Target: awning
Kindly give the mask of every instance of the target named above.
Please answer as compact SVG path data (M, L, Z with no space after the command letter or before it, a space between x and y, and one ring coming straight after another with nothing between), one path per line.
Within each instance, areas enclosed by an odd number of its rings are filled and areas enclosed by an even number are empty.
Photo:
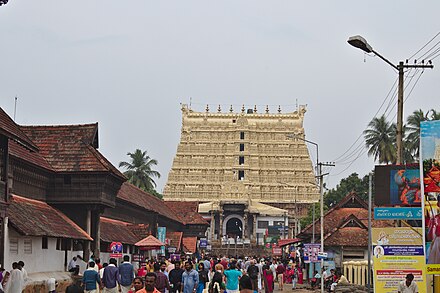
M165 244L157 239L157 238L151 235L150 235L134 244L136 245L135 246L141 247L147 249L160 249L161 246L165 246Z
M296 238L291 238L287 239L279 239L278 242L278 246L282 247L288 245L294 244L302 241L302 239Z
M87 233L63 213L44 202L19 196L12 194L7 213L11 224L17 231L23 235L30 236L42 236L62 238L89 240L89 241L93 240Z

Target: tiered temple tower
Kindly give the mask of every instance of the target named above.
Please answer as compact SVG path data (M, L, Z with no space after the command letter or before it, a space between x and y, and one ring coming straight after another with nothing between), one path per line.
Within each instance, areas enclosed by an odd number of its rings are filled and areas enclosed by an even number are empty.
M205 112L195 112L186 105L182 105L182 122L181 137L164 192L165 200L182 201L198 201L205 204L201 211L211 213L213 222L222 227L222 220L227 214L225 207L242 205L241 218L244 227L253 209L255 214L261 214L261 203L270 206L279 211L288 211L289 218L297 220L306 213L309 204L318 201L319 196L312 164L304 138L303 118L306 111L306 106L299 106L296 111L282 114L279 106L276 113L270 113L267 106L260 114L256 107L246 110L244 105L239 113L234 113L232 107L225 113L218 107L217 111L210 112L208 105ZM218 232L217 237L226 234L212 223L211 228ZM297 221L288 221L298 231ZM253 220L254 224L253 234L256 234L256 215ZM260 212L252 208L258 205ZM248 223L252 227L252 219ZM251 239L252 233L248 232Z

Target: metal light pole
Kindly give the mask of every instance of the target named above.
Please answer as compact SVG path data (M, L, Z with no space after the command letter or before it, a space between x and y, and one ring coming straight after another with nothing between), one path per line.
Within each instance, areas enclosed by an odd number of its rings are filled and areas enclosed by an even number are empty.
M395 65L377 52L373 49L363 37L357 35L349 38L347 42L351 45L362 50L367 53L373 53L376 55L396 70L397 70L399 75L398 82L398 95L397 118L396 143L397 150L396 151L396 164L398 165L402 164L403 160L403 107L404 99L403 101L404 93L404 68L433 68L432 64L425 65L423 64L412 64L414 65L404 64L401 60L398 65Z
M371 213L372 205L372 173L369 173L369 181L368 202L368 266L367 279L368 277L367 284L368 292L371 292L371 261L372 241L372 233L371 235L372 227L372 211Z

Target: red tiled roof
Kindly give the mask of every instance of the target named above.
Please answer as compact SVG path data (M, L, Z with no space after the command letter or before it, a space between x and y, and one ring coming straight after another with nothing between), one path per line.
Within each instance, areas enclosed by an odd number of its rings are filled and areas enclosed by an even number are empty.
M198 225L208 225L208 223L198 212L198 207L199 203L196 201L165 201L165 203L179 218L185 225L197 224Z
M337 230L328 237L324 241L325 246L355 246L364 247L368 246L368 230L360 227L346 227Z
M134 244L137 246L142 247L158 247L166 245L160 241L155 237L152 235L150 235Z
M160 199L155 196L148 193L128 182L124 182L118 192L117 197L118 198L128 202L134 204L147 210L155 212L169 219L173 220L177 222L182 222L171 209L166 205L164 201Z
M11 118L0 106L0 133L3 132L6 136L11 138L30 149L30 150L37 151L37 147L29 138Z
M329 242L329 245L341 246L342 245L348 245L345 243L350 243L350 246L364 246L365 239L362 238L364 234L368 235L367 229L368 225L368 205L354 193L350 193L335 206L324 215L324 227L325 243ZM312 223L303 229L298 237L306 238L312 235L313 227ZM392 226L392 222L388 221L372 221L372 227L387 227ZM321 229L320 228L321 223L319 218L315 222L315 235L319 238ZM355 227L347 226L347 223L352 220L356 221L359 227ZM361 236L359 238L353 231L366 231L358 234ZM346 239L342 239L339 235L346 235L351 237Z
M185 252L195 253L197 249L197 237L183 237L183 247Z
M43 157L37 152L35 152L31 151L12 140L9 140L8 144L9 146L9 154L17 158L25 161L37 166L53 171L53 169L44 157Z
M176 252L179 252L181 247L182 242L183 232L168 232L167 230L166 234L166 238L169 239L169 246L175 247L177 248Z
M20 233L24 235L35 236L44 236L66 238L76 239L93 240L89 235L69 218L61 212L45 203L41 201L30 199L12 194L9 207L8 208L8 214L11 225Z
M139 239L133 232L131 228L133 224L125 222L104 217L100 217L100 226L101 240L107 242L119 242L132 245L136 243Z
M98 148L98 123L92 124L74 125L38 126L20 126L21 130L38 146L40 153L50 164L56 171L69 172L86 171L111 172L117 176L125 179L125 176L106 159L96 148Z

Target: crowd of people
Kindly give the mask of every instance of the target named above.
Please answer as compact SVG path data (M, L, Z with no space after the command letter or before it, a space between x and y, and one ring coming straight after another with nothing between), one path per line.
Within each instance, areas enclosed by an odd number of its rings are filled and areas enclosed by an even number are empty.
M13 293L17 292L21 293L24 288L26 282L28 278L28 274L24 266L24 261L12 262L12 268L9 272L2 268L0 270L0 292Z
M95 293L99 291L113 293L119 292L126 293L219 293L226 292L230 293L247 292L273 293L277 282L277 290L283 290L285 286L290 286L294 290L297 284L302 282L302 270L299 263L288 259L268 259L252 257L230 258L204 257L200 260L189 258L183 261L157 260L149 260L136 269L130 262L129 256L125 255L122 262L118 267L116 259L111 258L109 262L101 265L99 259L91 259L82 274L82 287L87 292ZM81 261L76 256L69 264L69 271L77 275L81 270ZM66 292L71 293L79 292L79 284L75 283L67 288Z

